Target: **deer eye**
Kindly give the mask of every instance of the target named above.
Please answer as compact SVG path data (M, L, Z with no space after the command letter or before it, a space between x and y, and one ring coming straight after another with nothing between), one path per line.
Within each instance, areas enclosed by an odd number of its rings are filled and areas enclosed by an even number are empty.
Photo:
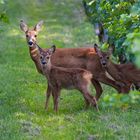
M100 60L101 59L104 57L100 56Z
M40 56L40 60L41 59L44 57Z
M109 59L109 56L105 57L108 59Z
M37 35L34 36L37 37Z
M49 57L46 58L49 59Z
M26 37L29 37L27 34Z

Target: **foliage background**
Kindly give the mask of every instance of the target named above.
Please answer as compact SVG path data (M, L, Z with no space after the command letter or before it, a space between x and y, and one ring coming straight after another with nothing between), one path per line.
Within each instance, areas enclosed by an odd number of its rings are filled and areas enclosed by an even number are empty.
M138 56L138 53L139 47L137 44L139 39L140 23L140 1L138 0L128 0L130 1L122 0L115 0L117 1L109 0L102 0L98 1L94 0L83 0L83 1L85 8L86 13L89 18L90 22L93 24L98 23L102 23L104 27L104 28L108 30L109 39L109 43L114 43L116 48L116 50L114 54L118 59L116 60L120 61L121 56L123 56L125 63L126 61L130 61L134 62L135 60L134 54L135 55L137 56L136 63L140 60ZM137 53L136 51L137 49Z

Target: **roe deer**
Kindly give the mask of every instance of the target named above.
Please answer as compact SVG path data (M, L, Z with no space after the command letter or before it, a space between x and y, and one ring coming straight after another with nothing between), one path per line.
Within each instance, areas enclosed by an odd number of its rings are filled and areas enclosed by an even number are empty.
M46 51L45 51L40 48L39 47L40 55L40 59L42 66L42 68L43 72L47 79L48 80L49 88L51 88L52 93L54 100L54 109L57 113L58 109L58 101L60 94L62 88L67 89L76 89L80 91L83 95L87 106L90 104L91 104L97 108L96 100L89 92L88 88L90 84L92 77L91 71L90 73L89 71L79 68L70 68L58 67L51 64L51 60L50 59L52 55L55 51L55 46L54 44L51 48ZM50 95L51 94L50 91L46 94Z
M100 51L100 50L96 44L95 45L96 51L100 58L100 63L101 63L103 68L107 71L109 75L111 75L112 78L117 81L124 84L123 86L125 87L126 91L127 94L129 92L132 85L133 84L139 85L140 81L140 71L135 65L131 63L125 64L116 64L110 61L109 58L110 60L110 56L112 53L113 49L114 48L110 47L108 52L104 52Z
M91 81L94 86L96 90L96 99L98 100L100 97L102 93L102 88L99 82L109 85L113 87L119 92L123 91L120 86L116 84L116 82L106 76L105 71L100 63L100 60L98 56L95 52L95 50L92 45L91 47L73 48L60 48L56 49L55 53L52 55L51 60L53 65L61 67L72 68L83 68L91 72L94 76ZM27 25L24 21L21 21L20 26L21 30L25 32L27 42L29 46L29 49L30 55L35 64L37 69L39 73L43 74L42 69L39 58L39 50L36 44L36 40L37 34L40 30L43 23L41 20L33 29L29 29ZM46 50L48 49L43 49Z

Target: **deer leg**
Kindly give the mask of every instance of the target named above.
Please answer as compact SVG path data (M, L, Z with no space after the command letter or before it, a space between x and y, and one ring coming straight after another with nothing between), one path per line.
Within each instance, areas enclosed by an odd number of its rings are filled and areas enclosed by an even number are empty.
M96 92L96 96L95 96L97 101L98 101L103 91L101 86L99 82L97 80L93 79L91 80L93 85L94 85Z
M103 73L102 73L98 79L100 81L115 88L118 92L119 93L129 93L129 89L130 89L128 85L125 85L125 86L121 84L118 84L118 82L113 80L109 78Z
M86 99L84 95L85 103L85 108L87 109L89 107L90 103L88 99L87 98Z
M115 88L118 92L119 93L129 93L130 87L127 85L123 86L125 85L119 84L118 83L118 82L110 79L105 75L103 73L103 77L102 75L100 80L102 80L102 82L111 86Z
M54 106L54 111L55 109L55 94L53 90L52 93L52 94Z
M54 90L52 94L53 95L54 105L54 111L57 112L58 112L58 106L60 93L60 90L56 90L58 91Z
M46 97L45 108L47 111L49 99L52 92L51 88L48 83L48 87L46 93Z
M82 92L85 99L88 100L89 104L90 102L92 106L93 104L94 108L95 106L97 110L98 108L96 98L91 95L88 90L88 87L86 86L83 87L79 90Z
M103 83L111 86L117 90L119 94L121 91L120 86L117 85L116 82L110 79L103 73L101 74L100 75L98 78L99 81Z
M94 106L98 111L98 107L96 98L91 95L88 91L84 91L84 97L87 98L87 101L88 99L92 106Z

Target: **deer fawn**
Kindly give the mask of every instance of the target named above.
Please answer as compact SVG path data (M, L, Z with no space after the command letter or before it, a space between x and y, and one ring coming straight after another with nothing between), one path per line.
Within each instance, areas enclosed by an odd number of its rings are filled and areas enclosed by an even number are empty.
M62 88L69 89L76 89L80 91L83 95L87 106L90 104L91 104L97 108L96 100L89 92L88 88L90 84L92 77L92 76L91 72L85 70L80 68L70 68L58 67L51 64L51 60L50 59L52 55L55 51L55 47L54 44L51 48L46 51L45 51L40 48L39 47L40 54L40 58L42 66L42 68L43 72L47 79L48 80L49 88L51 88L51 90L54 100L54 109L57 113L58 109L58 101L60 94L60 92ZM51 94L50 91L46 94L50 95Z
M102 93L102 88L99 82L109 85L113 87L119 92L123 91L122 90L120 86L116 84L116 82L111 79L108 78L105 73L105 70L103 69L98 56L95 52L95 50L92 45L92 47L74 48L60 48L56 49L55 53L52 55L51 60L53 65L61 67L72 68L82 68L87 70L91 72L94 76L91 80L91 81L94 86L96 90L96 99L98 100L100 97ZM37 35L40 30L42 26L43 22L41 20L33 29L29 29L27 25L23 20L22 22L21 20L20 25L21 30L25 32L27 42L29 46L29 50L30 54L31 57L34 62L39 73L43 74L41 65L39 57L39 50L36 44ZM42 50L46 50L48 49L44 49Z
M123 84L125 85L123 85L126 90L124 91L127 93L129 92L132 85L132 84L136 84L139 85L140 81L140 70L136 68L136 66L135 65L131 63L125 64L116 64L110 61L109 60L111 54L112 54L113 49L114 48L110 47L108 52L101 52L97 45L95 44L96 51L100 58L100 63L101 61L102 66L113 79Z

